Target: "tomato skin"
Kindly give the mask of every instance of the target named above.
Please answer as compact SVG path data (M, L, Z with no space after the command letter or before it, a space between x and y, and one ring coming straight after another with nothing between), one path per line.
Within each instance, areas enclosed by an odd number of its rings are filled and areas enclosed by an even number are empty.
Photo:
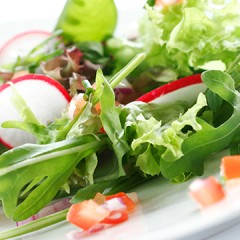
M209 177L205 179L198 179L192 182L190 186L190 190L189 195L198 203L201 208L204 208L209 206L221 200L225 197L225 193L221 184L212 176Z
M105 196L106 200L108 200L114 198L120 198L122 201L126 206L128 212L129 212L135 209L136 205L135 207L135 204L131 198L127 196L128 195L123 192L118 192L120 193L112 194L114 195Z
M221 169L223 175L226 180L238 178L240 178L240 155L233 155L231 156L225 156L222 158Z
M67 216L67 221L83 229L84 230L88 230L90 229L98 223L99 223L110 215L110 211L99 205L94 201L92 200L85 200L85 201L75 204L72 205L69 210Z
M128 213L135 208L135 204L133 200L129 196L123 192L120 192L112 195L106 196L98 192L94 198L95 199L88 200L72 205L69 210L67 214L67 221L77 226L86 231L95 231L95 227L98 230L102 228L106 224L118 224L127 220L128 220Z

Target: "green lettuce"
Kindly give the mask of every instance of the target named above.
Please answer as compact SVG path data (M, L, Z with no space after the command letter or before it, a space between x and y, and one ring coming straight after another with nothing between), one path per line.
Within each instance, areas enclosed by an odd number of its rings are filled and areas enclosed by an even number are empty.
M90 0L68 0L65 5L63 10L56 24L55 29L60 29L63 31L62 35L65 41L73 43L84 41L100 41L112 35L115 29L117 21L117 12L116 7L113 0L102 0L98 1Z
M199 0L201 1L188 0L170 6L161 10L150 6L146 5L147 14L140 23L140 39L144 44L144 48L147 53L147 61L150 67L158 68L160 75L165 71L164 77L168 71L168 81L184 76L190 75L196 72L206 70L220 70L224 71L228 69L240 52L240 43L239 39L240 35L240 16L238 11L240 8L240 4L238 0L224 1L219 1Z
M191 134L201 130L202 126L198 123L196 118L197 114L203 107L207 105L206 99L204 95L200 94L195 105L190 108L184 113L184 109L183 105L179 103L175 103L171 109L173 110L173 114L167 115L168 107L165 112L160 110L161 115L166 116L171 116L171 120L167 119L161 120L161 116L155 114L145 113L145 116L137 111L132 110L134 104L131 104L131 108L127 107L127 108L131 109L125 124L126 128L125 129L127 136L134 136L131 142L131 149L133 155L137 156L136 163L143 173L150 175L157 175L161 173L160 160L161 158L168 162L175 161L183 156L182 149L182 142ZM189 129L186 131L186 126ZM174 112L176 116L174 117Z

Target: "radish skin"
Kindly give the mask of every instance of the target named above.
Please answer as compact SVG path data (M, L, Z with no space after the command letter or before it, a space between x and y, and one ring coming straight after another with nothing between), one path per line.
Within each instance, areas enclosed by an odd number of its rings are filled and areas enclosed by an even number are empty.
M43 30L33 30L29 31L26 31L18 34L9 39L1 48L0 46L0 65L3 65L15 62L18 56L22 57L29 53L33 48L51 36L51 33Z
M182 78L166 84L147 93L138 98L136 101L148 102L160 104L168 103L178 101L185 101L189 103L189 104L193 104L196 100L197 97L200 92L204 92L207 88L205 84L202 82L201 78L201 74L198 74L194 75Z
M36 74L28 74L15 79L10 82L14 84L14 86L25 101L36 117L38 121L42 124L48 124L56 118L61 116L63 110L65 110L71 99L71 98L67 91L60 83L55 80L44 75ZM0 86L0 109L1 113L5 113L0 115L0 142L9 148L15 147L21 145L25 143L35 143L35 138L31 135L21 130L17 129L10 129L2 128L1 125L4 122L10 120L15 120L20 121L22 120L19 114L11 102L12 90L9 83Z

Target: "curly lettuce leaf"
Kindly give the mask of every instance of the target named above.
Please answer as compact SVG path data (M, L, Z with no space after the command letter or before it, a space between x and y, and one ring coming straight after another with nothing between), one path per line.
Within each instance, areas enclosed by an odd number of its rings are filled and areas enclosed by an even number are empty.
M144 43L146 52L148 53L147 61L151 67L157 67L161 70L167 70L173 73L168 80L173 80L178 77L186 76L198 71L209 70L224 70L228 69L233 61L240 53L240 43L239 39L240 33L239 27L240 23L240 18L238 11L240 4L238 0L224 1L215 1L201 0L199 1L190 0L177 3L161 10L146 5L147 14L140 25L140 38Z
M135 155L137 159L135 164L146 174L153 175L160 174L161 170L160 163L161 158L168 162L175 161L183 156L182 149L181 147L184 140L193 133L201 130L202 126L197 121L196 117L199 110L206 106L206 99L204 95L200 94L195 105L190 108L185 112L179 106L176 102L176 112L178 115L168 121L162 121L152 116L147 118L148 114L145 113L145 118L143 114L137 114L133 111L127 118L125 125L127 133L127 136L135 136L131 143L132 155ZM159 111L163 116L167 116L167 112ZM131 104L132 109L135 104ZM188 127L188 131L183 130Z

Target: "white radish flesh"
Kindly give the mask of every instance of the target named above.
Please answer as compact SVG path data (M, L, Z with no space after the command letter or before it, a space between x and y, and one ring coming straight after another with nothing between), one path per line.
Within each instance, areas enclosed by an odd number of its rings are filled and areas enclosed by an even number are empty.
M27 55L32 49L45 40L52 35L51 34L51 33L46 31L38 30L30 30L32 31L28 31L20 33L16 35L11 38L1 47L0 48L0 66L5 64L14 63L19 56L22 57Z
M18 92L25 101L40 123L44 124L48 124L56 118L60 117L63 111L67 106L71 99L71 98L67 91L60 83L55 80L43 75L35 74L27 74L29 75L22 76L11 81ZM20 115L12 103L11 97L12 99L13 90L9 83L0 86L0 142L1 142L8 147L15 147L21 145L25 143L34 143L35 141L33 136L21 130L4 128L1 127L2 123L9 120L13 120L22 121Z

